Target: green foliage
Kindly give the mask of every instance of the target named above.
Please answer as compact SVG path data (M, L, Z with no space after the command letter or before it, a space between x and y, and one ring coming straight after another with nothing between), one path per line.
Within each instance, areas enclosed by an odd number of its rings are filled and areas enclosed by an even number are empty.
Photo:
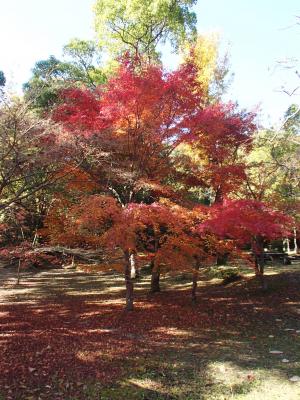
M191 11L191 7L195 4L197 0L121 0L117 1L111 0L97 0L95 6L95 23L100 43L104 46L116 57L126 50L132 52L136 55L145 55L150 59L154 59L158 57L157 44L165 42L169 40L173 48L177 49L184 40L193 38L195 35L196 14Z
M26 99L31 101L34 108L43 110L48 109L57 103L58 99L58 93L62 88L83 86L94 89L105 81L105 75L100 66L100 52L94 41L86 41L77 39L73 39L63 48L63 62L52 55L48 59L38 61L32 71L34 76L23 86Z
M295 223L294 236L298 230L300 218L300 210L299 206L300 190L299 184L300 178L300 145L298 133L292 127L297 125L290 119L286 119L285 130L272 130L260 131L255 134L251 153L245 158L246 170L246 178L238 195L244 198L252 199L265 202L271 204L273 208L280 210L294 219ZM290 107L285 116L292 115L296 111L294 107ZM288 130L288 123L291 124Z
M300 109L299 105L295 104L292 104L288 109L285 114L284 116L285 118L284 129L291 132L295 134L299 134L300 132Z
M240 277L239 268L230 266L226 267L222 267L214 266L215 267L211 267L208 271L208 275L210 278L214 278L223 279L225 284L228 281L232 281L236 280Z
M105 81L105 77L101 68L99 67L101 59L100 54L100 50L97 46L94 41L86 41L78 39L72 39L64 48L64 55L68 61L67 65L68 65L67 69L69 73L69 79L79 83L83 84L88 87L93 88L101 84Z

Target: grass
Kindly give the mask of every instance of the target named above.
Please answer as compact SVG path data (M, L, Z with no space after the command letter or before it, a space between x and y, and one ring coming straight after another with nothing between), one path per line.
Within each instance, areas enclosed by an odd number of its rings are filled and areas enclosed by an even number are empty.
M145 276L136 284L136 310L130 314L123 311L123 281L118 275L86 274L76 271L58 271L44 272L34 275L27 274L19 287L15 286L13 280L7 280L1 293L0 316L0 349L2 356L1 362L0 391L4 400L54 399L73 400L117 400L121 399L144 400L294 400L300 399L300 383L294 383L289 380L291 376L300 375L300 334L296 332L300 327L300 296L299 292L300 274L300 264L288 266L272 265L266 271L269 287L266 293L261 292L249 269L241 268L239 272L247 278L224 286L220 276L204 275L199 286L198 305L192 305L190 298L190 281L187 275L180 278L168 276L162 280L162 292L152 296L148 295L149 277ZM283 354L271 355L270 350L281 350ZM289 359L289 363L282 363L283 358Z

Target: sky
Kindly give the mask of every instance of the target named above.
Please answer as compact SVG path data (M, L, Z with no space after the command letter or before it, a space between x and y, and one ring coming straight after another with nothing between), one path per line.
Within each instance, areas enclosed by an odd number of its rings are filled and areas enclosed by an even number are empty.
M300 17L300 0L198 0L195 10L198 20L197 26L200 33L218 32L222 40L222 47L228 49L230 56L230 65L234 78L227 96L228 100L237 101L241 107L251 110L259 108L262 123L267 126L272 124L278 126L281 117L290 104L300 102L300 88L297 95L290 96L282 91L281 86L290 92L300 84L293 69L283 69L278 62L291 58L300 58ZM1 0L0 15L0 70L3 70L12 88L18 91L23 83L28 80L35 62L53 55L60 57L63 46L72 38L95 39L92 7L95 0ZM174 68L177 59L166 52L163 59L168 68Z

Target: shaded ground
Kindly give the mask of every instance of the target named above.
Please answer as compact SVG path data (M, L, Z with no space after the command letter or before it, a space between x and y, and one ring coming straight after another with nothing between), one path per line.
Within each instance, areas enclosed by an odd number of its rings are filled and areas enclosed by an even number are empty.
M136 310L130 313L123 312L123 280L119 275L87 274L70 270L57 270L35 274L26 273L19 286L15 287L15 278L11 272L0 270L0 399L52 399L103 399L181 399L185 400L214 399L276 399L293 400L300 399L300 384L290 382L289 378L300 373L300 266L282 267L282 271L269 269L275 274L269 276L270 290L264 294L259 291L254 280L243 281L224 287L214 280L203 282L199 289L199 303L195 306L191 305L189 283L177 279L165 278L163 282L164 292L150 297L147 292L149 279L145 276L136 285ZM283 354L271 355L270 350L281 350ZM287 363L282 362L282 358L289 359Z

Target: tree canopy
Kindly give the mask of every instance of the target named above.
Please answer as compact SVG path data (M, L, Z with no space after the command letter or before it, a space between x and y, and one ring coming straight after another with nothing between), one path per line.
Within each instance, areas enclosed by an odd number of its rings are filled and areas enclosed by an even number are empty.
M118 56L125 51L129 51L136 55L146 55L148 59L154 59L158 57L158 44L169 41L174 49L178 49L179 45L186 39L191 39L195 36L196 30L195 26L196 22L196 16L191 7L196 3L196 0L157 0L153 1L125 0L116 1L110 0L97 0L95 6L95 24L100 44L109 50L114 57Z
M105 74L100 66L101 57L100 55L101 51L93 41L86 41L78 39L74 39L64 46L63 51L64 59L60 60L51 55L48 59L37 61L32 71L32 78L23 86L26 99L32 102L34 107L41 110L48 110L54 106L58 99L58 91L67 87L86 87L94 90L97 86L105 81Z

